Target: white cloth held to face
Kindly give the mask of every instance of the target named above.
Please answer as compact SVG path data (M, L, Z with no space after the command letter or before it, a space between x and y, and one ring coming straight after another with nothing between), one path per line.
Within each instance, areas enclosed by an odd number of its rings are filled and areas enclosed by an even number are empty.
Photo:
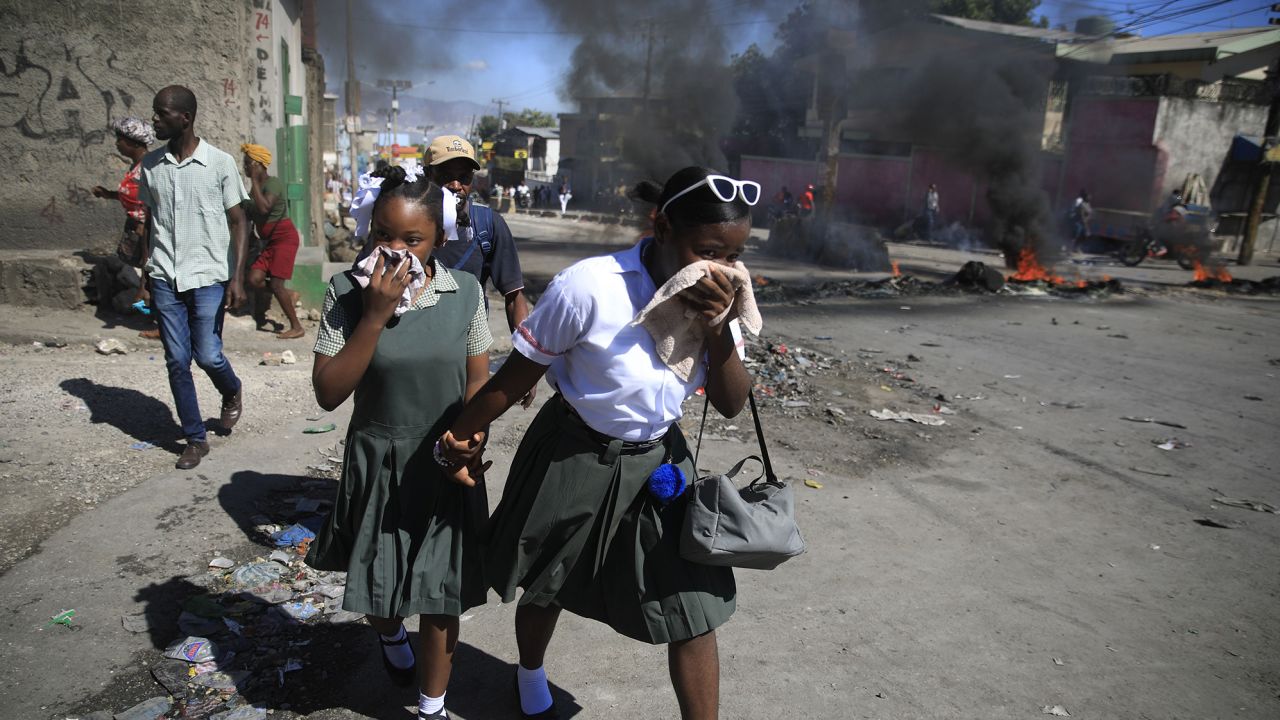
M643 326L653 338L659 359L686 382L705 353L705 326L698 313L682 301L667 302L709 275L711 267L715 267L729 278L735 289L735 304L738 308L738 319L742 327L757 336L762 328L762 320L754 297L750 275L743 263L737 260L731 268L706 259L685 266L659 288L650 301L635 317L633 324ZM714 327L725 321L731 310L727 310L709 324Z
M391 272L403 261L407 259L410 263L408 272L410 280L394 310L394 316L399 317L412 308L413 300L426 283L425 271L419 259L405 249L393 250L383 246L379 246L365 258L356 262L352 269L352 278L362 288L368 287L379 257L384 257L384 272Z

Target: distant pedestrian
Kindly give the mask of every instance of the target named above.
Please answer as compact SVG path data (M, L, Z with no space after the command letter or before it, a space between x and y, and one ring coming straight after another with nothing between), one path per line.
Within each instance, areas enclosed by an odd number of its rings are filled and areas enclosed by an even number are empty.
M814 186L810 183L801 194L798 201L799 213L801 217L807 217L813 214L815 206Z
M1082 189L1075 201L1072 211L1073 234L1072 241L1072 252L1079 252L1085 240L1090 236L1090 223L1093 213L1090 198L1090 194Z
M567 212L567 206L572 197L571 185L568 181L564 181L560 186L558 196L562 215Z
M141 163L155 139L154 131L146 121L136 117L120 117L110 125L116 136L115 147L119 153L130 161L130 167L116 189L110 190L103 186L95 186L91 191L95 197L118 200L126 215L123 231L117 244L117 262L107 262L119 270L97 273L100 306L104 296L114 299L124 284L110 280L128 274L132 286L132 276L137 276L136 291L126 305L136 301L149 302L150 296L145 278L130 268L140 269L146 264L148 249L146 234L148 212L146 206L139 198L139 185L141 173ZM159 339L159 330L154 327L140 331L139 336L150 339ZM119 310L118 303L111 303Z
M268 294L276 299L289 323L289 328L277 334L278 339L291 339L303 337L304 333L295 309L298 293L285 287L285 282L291 278L300 242L299 233L287 214L286 186L279 177L269 176L266 170L273 157L267 148L254 144L242 144L244 172L251 179L250 199L243 204L248 215L252 220L258 236L265 245L249 269L247 281L255 291L254 318L260 331L268 326L266 311L270 301Z
M157 137L167 144L147 154L142 161L139 197L149 210L150 257L145 269L151 282L154 305L160 317L161 334L171 389L187 444L175 466L180 469L193 469L210 450L190 368L192 360L205 371L221 396L220 425L229 431L242 415L242 384L222 350L221 330L225 310L244 301L242 262L247 246L247 222L240 204L248 197L233 158L194 134L198 100L188 88L168 85L154 97L152 120Z
M938 191L935 184L930 184L926 192L925 199L925 209L926 239L932 239L935 230L938 224L940 212L940 200Z

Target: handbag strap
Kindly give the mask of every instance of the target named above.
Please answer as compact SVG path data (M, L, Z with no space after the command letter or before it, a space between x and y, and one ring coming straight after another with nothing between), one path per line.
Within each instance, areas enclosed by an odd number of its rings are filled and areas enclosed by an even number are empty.
M754 427L760 450L760 460L764 468L764 482L772 484L779 484L770 460L755 399L753 390L749 390L748 399L753 418ZM696 473L702 439L709 409L709 398L704 388L704 409L694 456L695 468ZM731 474L735 474L746 460L751 458L747 458L737 464ZM753 485L761 479L757 478Z

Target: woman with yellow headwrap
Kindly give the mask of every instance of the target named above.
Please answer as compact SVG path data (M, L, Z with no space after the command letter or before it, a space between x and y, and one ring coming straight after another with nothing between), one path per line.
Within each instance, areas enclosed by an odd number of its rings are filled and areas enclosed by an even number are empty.
M243 204L265 246L248 270L247 281L255 290L254 316L259 329L265 329L268 324L265 314L270 302L267 291L276 298L290 324L290 328L277 334L280 339L301 338L304 334L294 306L297 293L285 287L285 282L291 278L295 259L300 244L298 231L287 215L285 184L277 177L268 176L267 171L272 156L268 149L260 145L246 143L241 146L244 157L244 169L251 182L250 199Z

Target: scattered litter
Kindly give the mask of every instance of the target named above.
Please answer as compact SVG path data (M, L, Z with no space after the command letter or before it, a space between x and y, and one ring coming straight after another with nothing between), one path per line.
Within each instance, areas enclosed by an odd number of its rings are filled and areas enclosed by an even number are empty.
M199 674L190 680L193 684L219 691L234 691L238 686L248 679L251 673L244 671L227 672L221 671L212 671Z
M804 480L804 484L808 487L815 489L823 489L823 484L811 479Z
M329 599L336 599L342 597L345 592L345 586L334 584L320 584L315 587L315 592L320 594Z
M1264 400L1262 397L1255 395L1247 395L1243 398L1250 401L1256 401L1260 402Z
M208 566L213 568L222 569L229 569L235 566L235 562L234 561L224 557L217 557L209 561Z
M216 646L205 637L187 637L169 645L163 653L167 657L193 663L205 662L215 658L217 651Z
M315 533L306 527L300 524L296 524L272 534L271 539L277 547L293 547L312 540L316 537Z
M783 402L783 406L789 408L794 408L809 407L810 405L809 401L797 400L788 400Z
M1043 402L1039 403L1043 406L1048 406L1061 407L1067 409L1080 409L1086 407L1082 403L1071 401L1066 402L1056 401L1051 401L1047 403Z
M223 617L222 620L227 629L235 635L242 635L243 627L240 623L228 617Z
M128 348L119 340L115 338L106 338L95 343L95 349L99 354L106 355L121 354L119 355L127 354Z
M1112 338L1119 339L1130 339L1128 335L1121 333L1116 334L1110 334L1106 337Z
M831 340L833 336L827 335L821 335L817 336L813 336L815 340Z
M1023 376L1016 374L1006 374L1002 377L1005 379L1019 379Z
M234 571L231 575L232 581L237 585L242 587L257 588L271 583L281 576L288 569L276 562L257 562L244 565Z
M290 554L280 550L273 550L270 554L268 559L270 560L287 564L294 559Z
M158 446L147 441L139 441L131 444L129 449L143 451L153 449Z
M330 432L336 429L336 425L332 423L316 426L309 426L302 431L307 434L318 434Z
M114 720L157 720L168 713L171 705L170 700L166 697L153 697L120 713L115 714Z
M78 629L73 624L76 613L76 609L65 609L52 616L46 626L55 625L61 625L71 629Z
M868 411L869 415L878 420L885 420L898 422L902 423L907 422L914 422L931 426L939 426L947 423L943 418L930 415L906 412L898 412L887 409L877 411L875 410Z
M935 404L932 412L942 415L956 415L957 411L945 405L939 404Z
M1070 717L1070 713L1061 705L1047 706L1048 705L1042 707L1041 714L1065 717Z
M1150 550L1157 551L1161 549L1161 546L1157 544L1150 544L1149 547Z
M1054 664L1059 666L1063 666L1066 664L1065 663L1062 659L1055 657L1052 660Z
M280 353L280 360L281 364L289 365L290 364L297 364L297 359L292 350L285 350Z
M1169 451L1191 447L1190 443L1180 440L1177 438L1170 438L1160 441L1152 441L1159 449Z
M320 608L315 605L309 597L304 600L285 603L278 606L292 618L299 621L305 621L310 619L320 613Z
M265 366L277 366L282 364L281 358L270 352L265 352L259 364Z
M268 716L268 712L266 707L262 705L246 705L210 716L210 720L265 720Z
M1214 502L1219 504L1247 509L1260 512L1276 514L1280 514L1280 510L1274 505L1264 502L1246 499L1227 497L1216 497Z
M1152 423L1179 429L1187 429L1187 426L1174 422L1147 417L1123 416L1121 419L1126 421L1142 423Z
M1173 474L1157 470L1139 467L1134 466L1129 469L1133 471L1145 474L1162 477L1172 477Z

